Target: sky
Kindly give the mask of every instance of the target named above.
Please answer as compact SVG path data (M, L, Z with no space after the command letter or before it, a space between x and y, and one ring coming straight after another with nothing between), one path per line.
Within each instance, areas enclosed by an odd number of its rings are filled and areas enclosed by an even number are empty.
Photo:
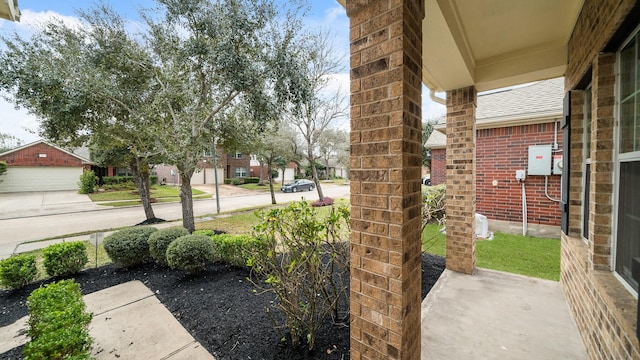
M338 53L344 60L344 70L339 73L332 75L331 89L340 89L344 92L349 91L349 71L348 67L349 51L349 20L343 7L334 0L309 0L310 6L310 12L304 19L305 26L311 29L322 29L330 31L334 39L334 46ZM31 25L56 17L61 18L65 23L72 24L78 21L76 14L76 9L87 9L94 1L76 0L19 0L19 5L21 12L21 19L19 23L0 21L0 34L8 35L15 31L20 34L27 34ZM41 139L37 134L39 125L37 118L29 113L24 109L16 109L13 103L0 97L0 133L12 135L21 140L23 144L33 142ZM133 22L138 21L138 10L142 8L151 8L154 4L153 0L105 0L117 11ZM445 114L445 107L430 101L428 89L423 86L423 120L429 119ZM348 119L340 127L348 129ZM285 2L288 0L274 0L278 2ZM4 45L0 43L0 48L4 49Z

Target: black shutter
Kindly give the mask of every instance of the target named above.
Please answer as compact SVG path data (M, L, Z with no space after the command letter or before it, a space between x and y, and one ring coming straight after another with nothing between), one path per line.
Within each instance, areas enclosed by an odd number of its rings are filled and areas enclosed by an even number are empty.
M570 143L571 133L570 129L571 119L571 93L570 91L565 94L563 101L563 115L561 123L561 127L563 131L563 152L562 165L561 192L561 196L560 207L562 212L561 219L561 229L565 234L569 234L569 189L570 167L570 150L571 148Z

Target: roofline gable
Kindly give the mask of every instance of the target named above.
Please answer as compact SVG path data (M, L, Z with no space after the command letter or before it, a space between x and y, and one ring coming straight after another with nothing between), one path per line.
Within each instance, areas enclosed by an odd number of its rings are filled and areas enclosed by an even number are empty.
M34 142L27 144L21 146L0 154L0 156L4 156L39 144L44 144L49 146L64 153L74 157L80 160L84 164L93 164L93 162L83 157L73 153L47 141L42 139L41 139Z

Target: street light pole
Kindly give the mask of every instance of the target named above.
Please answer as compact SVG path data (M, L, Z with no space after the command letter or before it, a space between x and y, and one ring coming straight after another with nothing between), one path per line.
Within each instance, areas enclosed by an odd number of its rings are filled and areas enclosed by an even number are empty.
M219 192L218 177L218 173L217 168L218 170L217 161L217 142L216 138L214 138L213 143L213 147L214 167L215 189L216 200L217 210L217 214L221 213L220 212L220 205Z

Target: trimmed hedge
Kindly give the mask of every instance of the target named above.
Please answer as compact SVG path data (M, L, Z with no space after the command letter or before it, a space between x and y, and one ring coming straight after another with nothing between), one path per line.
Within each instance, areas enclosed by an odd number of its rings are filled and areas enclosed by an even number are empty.
M90 348L92 340L89 334L88 327L93 315L85 311L86 306L82 298L79 284L71 280L62 280L62 281L45 285L33 291L27 301L29 312L28 328L27 332L31 340L25 346L23 350L24 359L90 359Z
M157 229L149 226L141 226L123 229L105 238L103 245L106 252L115 265L122 267L131 267L148 261L151 257L148 240L151 234L157 231Z
M65 276L77 273L81 270L88 261L85 242L78 241L76 242L60 243L51 245L43 249L43 264L48 275L53 276Z
M104 185L113 185L127 183L135 184L134 177L132 176L103 176L102 179ZM157 184L158 182L158 176L156 175L151 175L149 178L151 185Z
M189 231L182 227L170 227L172 228L162 229L151 234L148 240L151 256L160 264L164 266L168 265L166 254L167 249L171 242L180 237L189 235Z
M259 183L260 178L258 177L244 177L243 179L245 184L252 183Z
M205 268L207 263L213 259L214 245L210 237L203 235L197 234L195 235L187 235L174 240L168 247L166 254L168 264L173 269L177 269L184 270L191 274L197 273Z
M214 244L214 260L223 261L235 266L242 267L247 266L247 262L256 254L266 250L266 245L253 236L245 235L220 234L211 236Z
M38 273L36 265L36 260L34 255L25 254L15 255L0 261L0 286L16 289L21 288L33 280L34 280Z

